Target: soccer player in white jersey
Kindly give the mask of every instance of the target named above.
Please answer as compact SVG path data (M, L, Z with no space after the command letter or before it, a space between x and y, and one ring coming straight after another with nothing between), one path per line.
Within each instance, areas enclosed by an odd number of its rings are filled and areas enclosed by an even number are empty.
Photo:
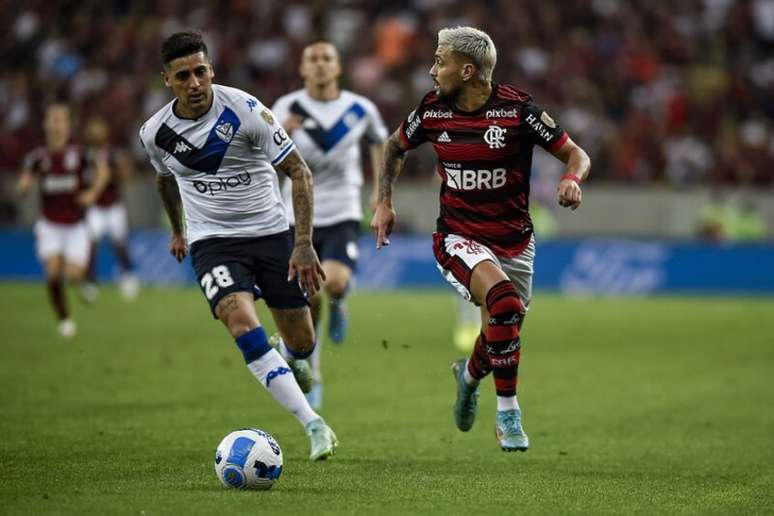
M324 459L334 454L337 443L336 435L310 406L292 373L288 361L305 358L312 352L315 342L314 330L305 292L311 295L318 291L325 276L311 242L312 187L310 170L273 114L254 97L238 89L212 84L214 74L205 43L197 32L175 33L162 43L163 79L176 98L151 117L140 129L140 138L157 174L157 186L172 227L170 251L181 262L189 249L200 286L214 316L222 321L241 351L250 371L277 401L300 421L311 441L311 460ZM254 288L257 284L285 343L283 356L270 345L255 311ZM292 183L292 200L296 219L294 244L291 237L275 169L288 175Z
M326 277L323 288L329 301L329 320L328 335L333 343L341 343L345 339L347 323L345 300L358 257L357 239L363 214L361 206L361 190L363 179L360 145L364 137L368 143L374 178L383 157L383 144L389 134L377 109L371 100L339 87L341 67L337 50L333 44L325 40L319 40L307 45L303 52L300 73L305 87L279 98L272 109L294 141L299 151L309 165L314 177L314 247L321 260ZM313 389L307 396L313 406L320 407L322 403L322 391L320 361L320 342L310 358L314 381ZM319 295L311 298L312 317L317 327L321 311L321 299ZM286 182L282 191L288 207L291 194L290 183ZM288 209L288 216L293 224L293 214Z

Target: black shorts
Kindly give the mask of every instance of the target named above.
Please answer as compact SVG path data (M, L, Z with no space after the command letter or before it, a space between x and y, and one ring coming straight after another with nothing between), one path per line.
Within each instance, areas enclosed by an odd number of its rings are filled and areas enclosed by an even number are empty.
M198 282L206 298L215 317L215 308L222 298L233 292L247 292L255 294L254 286L258 287L268 307L280 309L290 309L308 306L308 301L304 295L296 279L287 282L288 266L292 248L291 232L286 231L278 234L260 237L215 237L197 241L191 247L191 255Z
M359 255L359 251L357 243L360 231L360 223L357 221L346 221L328 226L315 226L313 232L313 246L321 262L327 260L334 260L342 263L346 265L352 270L356 270L356 265Z

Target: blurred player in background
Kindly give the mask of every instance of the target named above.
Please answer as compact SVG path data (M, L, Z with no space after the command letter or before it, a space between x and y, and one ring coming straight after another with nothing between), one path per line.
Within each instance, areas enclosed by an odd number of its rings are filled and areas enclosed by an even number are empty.
M341 66L338 53L333 44L323 39L306 46L303 52L300 74L304 81L304 88L290 93L278 99L272 109L294 141L299 151L309 165L314 177L313 245L322 262L326 278L323 288L328 298L329 314L328 336L335 343L343 343L347 328L347 315L345 302L359 254L357 243L362 216L361 193L363 178L360 145L363 138L368 142L374 175L378 174L378 168L383 158L383 144L388 134L377 108L370 100L340 87ZM320 339L310 359L314 381L313 389L307 396L314 407L319 408L322 404L322 390L320 360ZM317 329L321 315L321 295L310 298L313 321ZM287 180L282 191L287 209L291 206L291 186ZM293 212L289 208L287 212L290 223L294 224ZM375 189L370 197L375 201Z
M84 176L89 164L84 149L70 143L71 123L70 107L66 104L57 102L49 105L45 111L44 127L46 146L34 150L25 158L18 186L19 194L25 194L37 181L40 197L41 215L35 226L37 254L43 264L50 301L58 320L58 333L65 338L73 338L76 332L76 324L71 317L64 289L65 281L77 284L84 279L89 256L89 238L85 220L85 209L94 203L108 182L109 174L105 160L97 155L94 160L95 178L90 188L86 187Z
M487 34L470 26L440 30L431 75L435 85L387 142L384 167L379 179L379 198L372 222L378 248L388 244L396 216L392 203L392 187L401 169L406 151L431 141L439 160L437 171L441 178L440 213L433 239L433 248L439 270L464 298L480 306L482 329L469 359L456 361L452 367L457 383L457 399L454 409L455 423L460 430L468 431L475 422L479 381L492 372L497 396L496 435L500 446L504 451L528 450L529 441L521 422L521 411L516 395L517 375L521 349L520 330L531 298L534 252L533 226L528 211L529 183L533 146L537 143L567 165L558 187L558 203L575 210L581 203L580 183L590 171L590 159L528 94L510 85L491 83L497 50Z
M87 123L84 131L86 142L89 146L89 153L93 156L100 156L108 165L110 173L110 180L94 205L89 208L86 218L92 241L87 280L82 289L85 297L96 298L96 250L100 239L107 235L110 239L114 256L117 260L121 271L119 289L126 300L133 300L137 296L139 289L139 282L133 271L128 248L128 230L127 211L121 199L120 190L121 184L133 175L133 162L120 149L112 148L109 144L109 129L105 120L100 117L93 117Z
M234 88L211 84L214 74L206 46L199 33L183 32L170 36L162 45L163 79L176 98L151 117L140 129L140 139L157 173L157 186L172 227L170 251L179 262L190 252L200 286L214 316L222 322L238 346L250 371L278 402L300 421L311 441L310 459L317 460L332 456L338 443L335 434L310 406L291 371L292 362L308 357L315 345L314 330L305 291L314 296L325 276L312 244L312 175L283 128L268 109L251 95ZM254 294L257 285L287 346L282 347L283 356L271 346L256 314ZM294 244L279 191L277 171L285 173L291 179L296 220Z

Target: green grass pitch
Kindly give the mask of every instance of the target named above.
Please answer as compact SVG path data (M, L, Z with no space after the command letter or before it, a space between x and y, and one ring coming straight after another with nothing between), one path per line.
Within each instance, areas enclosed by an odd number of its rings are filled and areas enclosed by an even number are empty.
M340 451L332 461L309 463L308 442L296 420L279 408L248 372L235 345L218 322L212 320L200 292L194 289L146 289L134 304L123 303L115 290L105 289L96 307L82 307L71 296L80 330L72 343L58 339L42 285L1 283L0 294L0 514L570 514L774 513L774 299L662 298L633 299L571 298L538 292L525 326L519 394L532 447L526 454L501 453L493 436L494 396L491 380L484 381L478 419L470 433L457 432L452 419L454 384L448 365L460 355L450 344L456 302L452 291L356 293L350 298L351 328L346 344L324 346L325 400L323 414L341 439ZM215 446L227 432L252 425L272 432L283 448L286 466L278 484L269 492L229 491L220 487L212 467ZM261 304L260 317L272 327Z

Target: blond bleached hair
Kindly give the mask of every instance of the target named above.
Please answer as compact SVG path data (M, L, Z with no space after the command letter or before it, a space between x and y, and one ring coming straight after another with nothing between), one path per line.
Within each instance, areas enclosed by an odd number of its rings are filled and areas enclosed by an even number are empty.
M493 42L488 34L478 29L471 27L458 26L454 28L443 28L438 33L438 45L446 46L455 52L462 54L472 59L474 64L478 69L478 78L483 81L490 82L497 59L497 52Z

